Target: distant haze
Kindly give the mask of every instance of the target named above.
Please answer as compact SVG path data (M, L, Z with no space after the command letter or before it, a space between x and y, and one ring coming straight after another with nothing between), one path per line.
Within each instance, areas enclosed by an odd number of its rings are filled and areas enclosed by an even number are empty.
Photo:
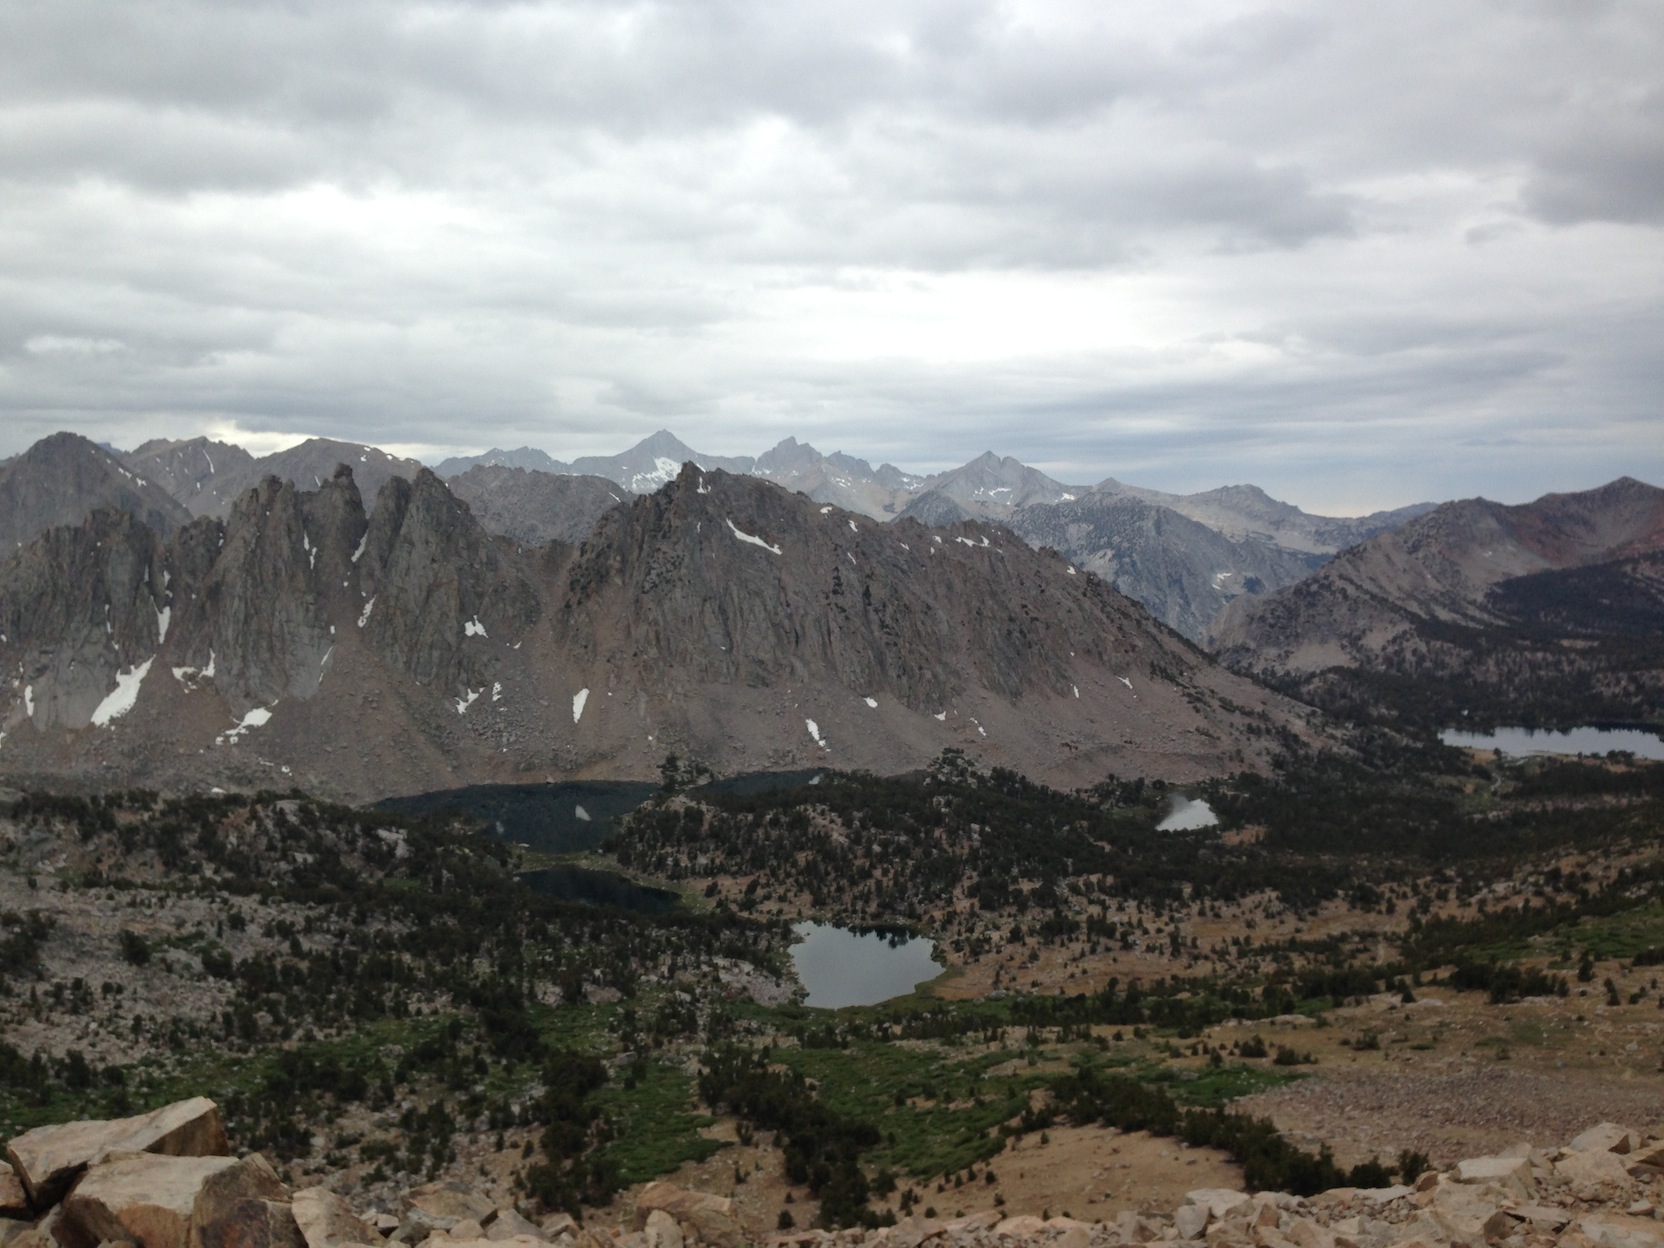
M1069 483L1116 478L1182 494L1241 481L1330 516L1478 494L1512 503L1633 473L1655 479L1664 455L1664 7L1652 0L1384 4L907 0L872 3L437 3L135 4L56 0L0 10L0 457L64 428L121 446L206 433L263 454L316 434L426 459L530 445L565 461L614 453L665 426L710 455L758 455L786 436L926 474L995 450Z

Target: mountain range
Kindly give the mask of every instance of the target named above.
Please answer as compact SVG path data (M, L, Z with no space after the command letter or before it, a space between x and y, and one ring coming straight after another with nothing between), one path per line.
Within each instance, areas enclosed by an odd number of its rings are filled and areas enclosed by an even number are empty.
M358 799L493 780L654 776L667 753L695 759L724 773L833 765L889 772L920 766L947 748L1056 782L1091 783L1112 772L1185 778L1262 763L1276 743L1308 731L1301 710L1218 666L1095 576L979 520L932 531L909 519L885 525L756 478L688 465L655 492L610 505L580 545L556 538L540 545L489 533L469 505L432 472L387 476L367 509L350 462L308 488L269 475L236 497L228 512L155 527L133 509L102 505L75 523L52 526L0 563L0 662L15 676L0 698L0 765L9 775L94 784L287 787Z
M14 675L0 702L0 765L10 772L253 786L296 780L317 791L359 797L499 779L650 776L669 752L730 772L832 763L893 772L953 747L1054 782L1084 783L1109 771L1193 776L1251 763L1313 722L1255 682L1352 719L1664 719L1664 492L1634 480L1512 508L1480 499L1349 520L1313 517L1245 486L1180 497L1110 482L1069 488L1016 461L988 455L927 479L787 442L735 471L689 458L650 493L635 492L685 448L663 435L621 456L579 462L593 474L478 463L449 479L371 448L315 440L262 460L209 441L153 442L126 456L61 433L0 466L0 523L13 553L0 566L0 659ZM1224 668L1176 633L1208 636ZM833 490L867 510L819 500ZM378 482L369 507L359 477Z
M227 517L239 496L269 475L314 489L331 476L338 463L351 464L361 489L373 494L392 476L413 479L422 466L418 461L394 456L375 447L314 437L290 448L258 458L236 445L199 437L182 441L152 440L119 457L128 468L156 483L195 516Z
M1470 720L1487 724L1664 721L1664 490L1627 477L1591 491L1551 495L1514 507L1476 498L1452 503L1340 553L1312 576L1274 596L1231 604L1216 623L1211 644L1225 663L1352 719L1375 718L1384 712L1437 726Z
M489 531L534 544L552 537L579 541L611 499L652 492L677 474L684 463L766 479L810 498L884 522L902 516L937 526L974 518L1004 524L1033 546L1050 545L1148 607L1157 618L1199 643L1222 608L1239 597L1268 593L1297 582L1337 551L1427 512L1430 503L1355 519L1312 516L1251 486L1232 486L1193 495L1177 495L1106 480L1093 486L1066 485L1013 458L986 453L958 468L925 477L837 452L829 455L789 437L759 457L715 457L693 449L665 430L616 455L583 457L565 463L530 447L444 460L436 471L470 502ZM317 439L257 460L239 447L198 438L185 441L153 441L120 458L126 469L159 486L194 515L227 516L233 499L267 474L315 489L340 461L351 464L365 494L372 496L390 476L412 479L422 465L366 446Z

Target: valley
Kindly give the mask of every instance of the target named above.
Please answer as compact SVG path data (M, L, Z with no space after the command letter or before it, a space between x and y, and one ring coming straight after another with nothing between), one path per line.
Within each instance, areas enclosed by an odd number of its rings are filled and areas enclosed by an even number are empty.
M703 462L664 434L621 456L545 466L520 453L434 471L336 443L246 462L206 444L149 444L145 472L67 435L0 467L0 499L18 534L0 578L0 1025L0 1136L212 1097L237 1148L269 1158L282 1184L331 1190L395 1234L417 1191L449 1191L481 1217L570 1248L644 1248L648 1206L675 1201L713 1248L823 1233L882 1244L940 1223L1056 1239L1079 1219L1096 1245L1189 1236L1199 1192L1261 1192L1293 1231L1350 1189L1389 1203L1470 1159L1565 1143L1602 1119L1657 1136L1664 1049L1664 765L1642 751L1524 757L1439 743L1450 727L1657 725L1659 491L1634 480L1512 509L1467 502L1341 522L1303 514L1244 486L1180 498L1111 482L1072 488L992 454L932 479L788 444L759 459ZM921 959L896 984L837 1009L811 1005L796 934L810 924L856 932ZM1613 1189L1552 1188L1590 1218L1647 1205L1664 1166L1602 1162ZM1403 1207L1345 1232L1357 1248L1392 1248ZM1583 1172L1543 1152L1542 1182ZM0 1243L42 1232L0 1219Z
M1273 778L1243 773L1195 787L1221 815L1218 828L1158 833L1166 786L1119 780L1065 794L948 753L910 777L821 772L814 783L735 793L667 768L667 785L585 856L683 899L655 914L541 898L514 877L550 861L441 813L415 819L275 794L184 799L137 792L89 799L10 793L0 814L0 899L7 967L0 1129L161 1104L192 1091L220 1101L231 1131L301 1184L322 1179L360 1205L386 1208L416 1182L453 1178L499 1201L617 1221L653 1179L729 1196L758 1239L791 1214L798 1225L998 1212L1100 1219L1170 1207L1196 1186L1268 1187L1307 1195L1344 1181L1385 1186L1389 1172L1571 1135L1597 1119L1651 1123L1663 1064L1664 766L1640 763L1499 758L1444 749L1418 755L1378 743L1353 756L1290 755ZM805 919L924 932L938 942L942 973L909 997L831 1012L801 1006L791 969L791 923Z

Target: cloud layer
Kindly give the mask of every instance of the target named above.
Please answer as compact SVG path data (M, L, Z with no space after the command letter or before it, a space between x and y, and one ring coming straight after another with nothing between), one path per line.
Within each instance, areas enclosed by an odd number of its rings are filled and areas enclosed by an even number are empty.
M757 452L788 434L915 468L946 467L993 447L1080 482L1109 475L1180 490L1250 479L1307 505L1342 511L1478 492L1514 500L1664 464L1664 9L1651 0L1533 0L1375 5L947 0L781 4L753 0L464 2L18 0L0 16L0 455L64 426L121 443L235 428L251 436L317 433L438 452L530 443L562 456L611 451L664 424L712 452Z

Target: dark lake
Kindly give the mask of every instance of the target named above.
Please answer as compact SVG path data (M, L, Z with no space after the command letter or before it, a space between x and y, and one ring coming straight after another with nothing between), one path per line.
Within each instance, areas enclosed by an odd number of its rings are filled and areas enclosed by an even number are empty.
M615 819L634 810L659 791L659 784L643 781L573 781L560 783L479 785L386 799L378 807L414 817L449 810L483 821L497 836L547 854L573 853L596 848L609 832Z
M612 829L615 820L634 811L661 790L656 782L588 780L530 784L484 784L384 799L377 807L413 817L450 810L484 822L489 830L506 841L525 844L535 851L555 855L581 852L598 847ZM697 793L747 795L802 786L817 781L822 769L804 771L749 773L714 781L693 791Z
M656 914L671 910L679 904L680 898L675 892L640 884L620 874L563 864L523 873L520 881L536 892L564 901L577 902L628 910L639 913Z

